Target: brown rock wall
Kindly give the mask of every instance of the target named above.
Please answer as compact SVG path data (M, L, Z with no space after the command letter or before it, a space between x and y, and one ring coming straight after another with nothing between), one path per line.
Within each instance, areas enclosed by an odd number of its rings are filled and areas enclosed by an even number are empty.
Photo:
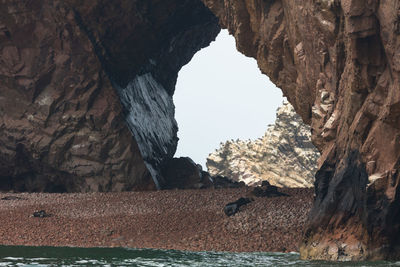
M171 97L178 71L182 65L187 63L195 52L210 42L219 31L216 19L200 1L109 1L105 0L91 1L70 0L66 1L15 1L1 0L0 5L0 169L1 189L23 191L114 191L155 188L162 185L162 178L158 173L158 166L164 159L172 157L176 148L176 123L173 117L174 109ZM147 127L149 121L154 123ZM135 111L132 107L140 107ZM160 135L153 133L158 130Z
M248 1L224 0L202 0L219 17L221 25L235 36L238 50L257 59L260 68L285 94L306 123L311 125L313 142L322 153L316 178L316 198L301 249L302 258L325 259L354 259L399 258L400 223L399 190L400 139L399 124L400 88L399 77L400 39L399 30L400 4L397 0L381 1L342 0L294 1L289 0L273 1L252 0Z
M207 46L219 31L216 19L198 0L138 1L118 0L14 1L0 0L0 189L23 191L112 191L155 188L164 185L159 170L160 165L174 154L177 142L172 95L178 70L202 47ZM316 178L316 197L301 248L302 258L325 259L359 259L400 258L400 188L399 184L400 146L400 2L396 0L303 0L202 0L236 38L239 51L257 59L260 68L284 93L305 122L311 125L313 142L322 153Z

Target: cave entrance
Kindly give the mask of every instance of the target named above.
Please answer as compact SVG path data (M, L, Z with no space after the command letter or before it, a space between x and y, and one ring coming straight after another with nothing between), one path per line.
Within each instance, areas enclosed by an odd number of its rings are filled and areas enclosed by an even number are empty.
M206 157L218 148L221 142L233 139L239 139L243 140L259 138L263 136L269 124L274 123L276 115L276 108L282 104L283 99L281 91L264 75L260 71L255 60L247 57L237 51L234 38L228 34L227 30L222 30L214 42L208 47L199 51L187 65L183 67L179 73L174 99L176 113L175 117L179 127L178 135L179 139L177 151L175 157L189 157L206 169Z

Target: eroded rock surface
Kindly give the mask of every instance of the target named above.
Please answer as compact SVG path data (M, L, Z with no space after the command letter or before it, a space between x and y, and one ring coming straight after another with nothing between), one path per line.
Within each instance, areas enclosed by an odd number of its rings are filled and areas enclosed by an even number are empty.
M163 180L159 173L160 164L174 155L177 141L172 96L179 68L188 62L196 51L210 43L219 31L217 19L200 1L99 0L93 1L65 0L18 1L0 0L0 190L61 192L70 191L110 191L154 189L163 185Z
M320 155L311 142L311 138L310 127L302 122L300 116L296 114L292 106L285 101L282 106L278 108L275 124L269 126L264 136L256 140L243 141L239 140L235 141L228 141L222 144L215 152L211 153L207 159L207 164L208 172L212 175L221 175L229 177L237 181L242 181L249 185L261 184L261 182L266 180L273 185L284 187L313 187L315 173L317 169L317 160Z
M238 50L247 55L256 58L260 69L279 87L306 123L311 125L313 142L322 153L316 178L316 198L301 247L301 258L341 260L360 259L400 258L400 91L400 2L396 0L379 1L375 0L329 0L303 1L281 0L272 1L256 0L202 0L219 17L221 25L236 37Z
M172 158L176 145L173 107L167 96L171 97L178 69L189 61L195 51L209 44L219 30L215 17L197 0L136 0L99 0L95 1L67 0L18 1L0 0L0 170L2 190L37 191L93 191L155 188L163 183L158 170L163 160ZM316 178L316 199L301 248L302 258L325 259L361 259L400 258L400 80L400 2L396 0L303 0L202 0L236 38L239 51L257 59L259 67L284 93L305 122L311 125L313 142L322 153Z

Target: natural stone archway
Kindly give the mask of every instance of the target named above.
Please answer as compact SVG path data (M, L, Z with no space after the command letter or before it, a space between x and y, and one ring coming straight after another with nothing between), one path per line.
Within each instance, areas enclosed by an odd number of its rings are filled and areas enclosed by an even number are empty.
M197 0L174 1L142 0L105 0L91 1L69 0L16 1L0 0L0 156L1 188L28 191L113 191L155 188L162 180L158 173L159 164L172 156L176 146L175 127L171 97L178 70L198 49L209 44L219 31L218 19ZM301 257L316 259L359 259L400 258L400 172L400 2L396 0L319 0L315 1L269 0L202 0L219 19L221 26L229 29L236 39L238 50L257 59L260 68L281 89L306 123L311 124L313 142L322 153L319 170L316 176L316 198L301 248Z

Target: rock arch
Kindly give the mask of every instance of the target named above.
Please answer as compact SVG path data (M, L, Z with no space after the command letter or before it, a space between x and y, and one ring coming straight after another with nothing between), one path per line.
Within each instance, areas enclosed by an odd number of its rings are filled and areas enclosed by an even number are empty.
M177 72L200 47L207 45L219 31L218 20L199 0L173 1L120 1L99 0L95 2L74 0L60 1L2 1L0 11L0 131L0 166L2 187L14 188L17 176L27 185L31 182L33 186L24 190L42 190L54 182L64 184L67 191L154 189L163 179L157 176L157 165L172 155L176 145L174 121L168 98L172 95ZM294 1L288 0L202 0L219 19L219 24L236 36L238 51L257 59L260 68L284 93L300 115L313 128L313 141L322 153L316 185L316 199L300 252L303 258L336 259L362 259L399 258L400 234L399 178L400 148L399 114L400 110L400 46L399 27L400 5L397 0L377 1L343 0ZM157 108L147 103L154 98L160 104ZM139 119L147 112L152 120ZM158 136L152 131L154 127L163 134ZM132 107L132 101L137 101L139 108Z

